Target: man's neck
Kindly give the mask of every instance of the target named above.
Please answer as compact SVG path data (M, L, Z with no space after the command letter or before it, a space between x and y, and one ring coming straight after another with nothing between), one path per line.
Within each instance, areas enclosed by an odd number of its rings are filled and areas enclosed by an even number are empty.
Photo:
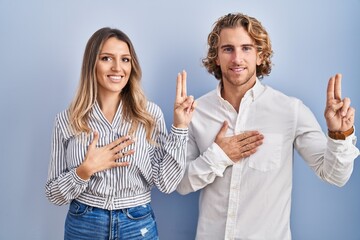
M222 84L221 93L222 98L230 103L237 112L239 112L240 108L240 104L242 99L248 90L252 88L255 84L255 83L251 85L244 85L235 87L231 85Z

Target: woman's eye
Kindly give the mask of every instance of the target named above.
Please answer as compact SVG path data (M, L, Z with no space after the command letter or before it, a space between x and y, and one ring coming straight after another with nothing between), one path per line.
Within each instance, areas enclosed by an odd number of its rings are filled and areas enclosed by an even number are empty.
M229 48L224 48L224 52L231 52L232 50L232 48L228 47Z
M100 59L103 61L110 61L112 59L109 57L105 56Z
M123 58L122 61L125 62L130 62L130 58Z

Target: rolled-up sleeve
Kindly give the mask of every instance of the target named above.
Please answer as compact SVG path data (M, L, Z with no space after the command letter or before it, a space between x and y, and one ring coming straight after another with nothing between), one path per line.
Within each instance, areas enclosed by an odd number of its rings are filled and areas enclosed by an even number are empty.
M311 111L306 106L299 102L298 109L298 119L295 143L295 147L303 158L312 169L314 170L318 177L327 182L340 187L346 184L352 174L354 161L359 155L359 151L355 144L356 144L355 132L344 140L334 140L328 137L326 137Z
M227 167L233 165L234 163L216 143L212 143L207 149L206 151L201 154L198 148L190 127L189 132L189 138L187 150L187 163L185 173L183 178L177 188L177 192L184 195L189 193L194 192L203 188L214 181L216 177L222 177L224 172Z

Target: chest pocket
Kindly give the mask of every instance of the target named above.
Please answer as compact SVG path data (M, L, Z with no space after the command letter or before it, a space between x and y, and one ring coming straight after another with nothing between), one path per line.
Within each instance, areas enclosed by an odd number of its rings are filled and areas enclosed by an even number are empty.
M283 136L280 134L275 134L269 133L264 135L264 140L262 145L258 147L257 152L249 157L249 167L260 171L265 172L273 170L279 168L281 163L281 156L283 140Z

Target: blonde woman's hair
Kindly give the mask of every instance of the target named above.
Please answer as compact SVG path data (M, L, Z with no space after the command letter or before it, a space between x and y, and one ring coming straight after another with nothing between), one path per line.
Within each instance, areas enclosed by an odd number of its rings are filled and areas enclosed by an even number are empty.
M260 53L260 57L262 61L260 65L256 67L256 73L257 77L261 79L266 75L270 74L272 65L271 58L273 53L269 36L265 29L258 20L252 17L239 13L230 13L218 19L214 24L213 29L208 36L208 52L206 57L201 61L209 73L215 76L216 79L221 80L222 78L222 73L220 67L216 64L216 60L218 56L218 46L220 38L220 33L222 29L228 28L243 27L248 33L250 37L254 40L256 49Z
M76 94L70 105L69 111L70 115L70 123L73 130L77 133L83 132L90 133L91 130L88 124L89 115L97 97L97 88L96 65L104 42L110 38L114 37L128 45L131 56L131 71L128 83L126 85L121 92L121 98L123 107L122 112L124 121L131 122L130 135L134 133L139 125L139 124L143 124L146 130L146 136L147 140L151 141L151 135L155 126L155 120L147 110L147 100L142 90L140 82L141 81L142 73L135 50L131 41L127 35L120 30L106 27L98 30L91 36L87 43L84 53L79 86Z

